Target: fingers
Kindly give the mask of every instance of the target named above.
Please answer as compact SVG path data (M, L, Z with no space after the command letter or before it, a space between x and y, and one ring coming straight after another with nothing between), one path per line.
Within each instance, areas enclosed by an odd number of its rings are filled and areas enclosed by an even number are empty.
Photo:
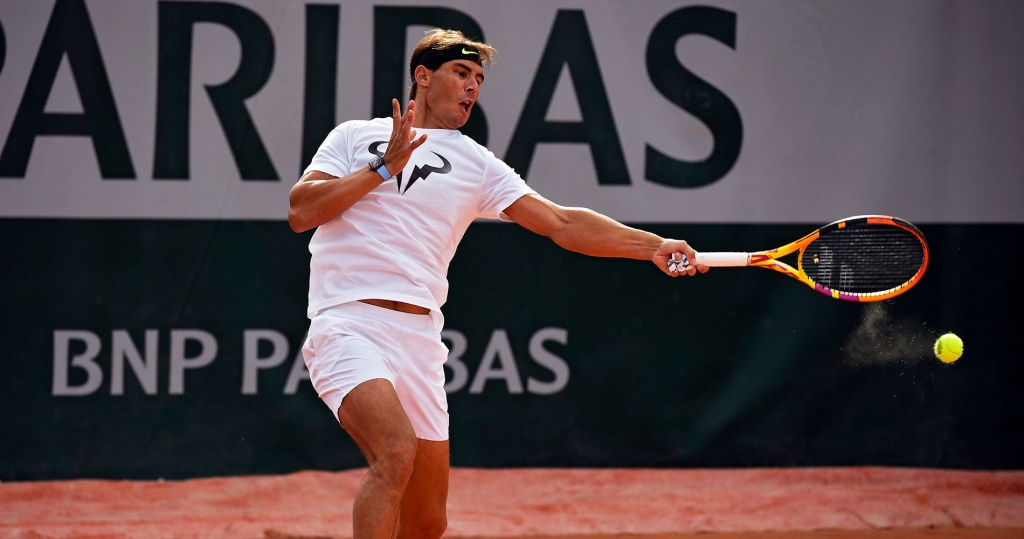
M682 261L673 266L672 262L669 263L669 271L671 276L678 276L681 274L689 276L693 276L697 273L706 273L710 267L702 264L692 265L685 256Z
M415 101L410 101L403 115L398 99L392 99L392 113L393 127L390 139L383 158L389 170L401 170L405 167L413 152L427 140L427 134L417 136L417 131L413 127L415 120L415 111L416 105Z
M689 262L696 259L697 252L685 241L679 240L674 246Z
M690 247L687 242L680 240L666 240L659 248L655 256L655 263L667 274L673 277L677 277L681 275L692 276L698 273L705 273L709 268L704 265L696 265L691 262L697 258L697 251ZM660 260L664 258L664 267Z
M410 146L410 151L413 151L424 143L425 143L427 139L427 135L423 134L418 138L411 141ZM413 131L412 136L415 136L415 131Z
M392 105L393 133L402 131L402 121L403 119L399 103L397 99L392 99Z
M400 102L396 99L392 99L392 114L393 124L392 139L396 138L406 141L411 141L415 135L415 131L412 128L415 117L415 101L410 101L405 113L401 113Z
M681 252L673 252L669 258L667 264L668 273L673 277L681 275L693 276L696 272L695 267L691 265L689 258Z
M397 99L392 99L392 106L393 128L392 139L397 134L410 133L413 124L415 103L411 101L404 115L401 111L400 104ZM400 137L409 140L409 137Z

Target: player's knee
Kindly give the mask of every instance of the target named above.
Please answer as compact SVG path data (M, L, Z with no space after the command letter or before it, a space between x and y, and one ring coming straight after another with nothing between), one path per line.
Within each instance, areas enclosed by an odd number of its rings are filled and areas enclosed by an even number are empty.
M415 437L408 439L401 437L394 440L379 454L377 459L371 466L376 473L384 477L390 482L404 485L412 473L415 461L417 449L417 443Z
M447 521L446 516L442 510L439 514L434 515L430 515L425 518L422 516L414 522L403 522L398 535L398 539L438 539L443 535L447 528Z
M441 514L434 522L432 527L430 527L429 532L425 537L431 539L438 539L443 535L447 528L447 520L445 515Z

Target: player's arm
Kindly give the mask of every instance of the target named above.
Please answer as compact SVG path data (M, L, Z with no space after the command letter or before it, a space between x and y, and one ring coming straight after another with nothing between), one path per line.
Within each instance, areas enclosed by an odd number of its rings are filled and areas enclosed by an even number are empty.
M547 237L564 249L595 257L614 257L651 261L670 277L680 275L668 269L668 259L675 253L682 253L692 260L696 253L685 241L666 239L649 232L629 227L601 214L585 208L563 207L538 195L529 195L520 198L503 211L505 215L528 230ZM688 270L685 274L692 275L697 271L705 272L708 268L702 266Z
M341 214L364 196L382 183L382 176L367 167L356 172L340 178L333 176L321 171L311 171L302 177L290 190L288 220L293 231L302 232L318 227Z
M340 178L321 171L313 170L303 176L290 190L288 220L293 231L301 232L317 227L338 216L383 182L381 175L367 166ZM426 134L416 138L416 133L413 129L415 103L411 102L403 116L397 100L393 100L393 130L384 156L385 166L390 173L394 174L404 169L413 151L425 142Z

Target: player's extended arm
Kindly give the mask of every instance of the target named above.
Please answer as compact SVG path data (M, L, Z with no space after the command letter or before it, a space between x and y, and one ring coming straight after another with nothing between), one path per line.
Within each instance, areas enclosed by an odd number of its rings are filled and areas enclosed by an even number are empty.
M595 257L614 257L653 261L666 275L677 276L681 274L668 270L668 259L675 253L682 253L691 260L697 254L685 241L662 238L652 233L626 226L606 216L585 208L563 207L537 195L523 196L504 210L504 214L528 230L548 237L564 249ZM692 275L698 271L704 272L708 268L701 266L687 270L685 274Z
M288 220L293 231L302 232L319 226L341 214L375 188L381 184L383 178L375 171L364 167L351 174L339 178L321 171L311 171L302 177L290 190ZM415 103L411 102L403 116L397 100L393 100L393 130L384 156L385 166L392 173L403 170L413 151L427 139L425 134L416 139L416 133L413 129Z

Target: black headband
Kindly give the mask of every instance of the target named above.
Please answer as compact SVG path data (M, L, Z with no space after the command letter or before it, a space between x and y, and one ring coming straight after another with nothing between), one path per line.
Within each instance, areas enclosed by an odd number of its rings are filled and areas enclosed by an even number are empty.
M410 78L414 80L415 68L421 65L431 70L435 70L443 64L449 61L454 60L461 59L470 61L482 66L479 52L474 47L461 44L456 44L443 49L429 49L421 55L415 65L410 66Z

